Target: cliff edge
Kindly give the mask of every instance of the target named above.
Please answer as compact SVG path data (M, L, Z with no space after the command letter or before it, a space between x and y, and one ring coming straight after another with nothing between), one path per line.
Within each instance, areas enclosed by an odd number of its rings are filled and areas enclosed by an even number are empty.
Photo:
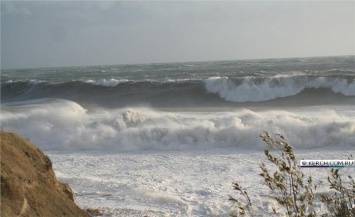
M69 185L58 182L55 176L50 159L34 145L27 140L13 133L8 133L0 131L1 147L1 216L60 216L91 217L88 213L77 206L74 202L74 198L73 193Z

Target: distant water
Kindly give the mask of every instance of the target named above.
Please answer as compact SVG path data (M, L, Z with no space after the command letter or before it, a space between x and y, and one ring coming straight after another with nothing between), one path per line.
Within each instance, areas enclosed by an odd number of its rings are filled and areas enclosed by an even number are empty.
M257 135L264 130L286 134L301 147L316 147L336 145L355 146L355 56L338 57L253 60L185 63L72 67L10 70L3 70L1 74L1 120L3 129L14 130L33 140L46 149L85 149L129 150L154 149L162 150L233 146L258 147Z

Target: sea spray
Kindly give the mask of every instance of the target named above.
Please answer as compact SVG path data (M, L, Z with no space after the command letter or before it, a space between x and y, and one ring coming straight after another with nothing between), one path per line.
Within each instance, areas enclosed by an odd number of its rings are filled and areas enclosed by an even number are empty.
M355 116L351 113L345 114L331 109L310 111L304 110L285 111L279 110L254 111L249 109L237 109L225 112L167 112L141 107L136 107L117 109L102 109L98 108L88 111L77 103L65 100L52 100L23 106L8 106L3 108L1 115L2 129L14 131L34 142L44 149L73 150L111 150L116 151L141 150L180 150L201 149L223 147L234 147L259 148L263 147L256 135L265 130L275 133L283 133L296 147L309 148L331 146L355 146Z
M225 100L235 102L259 102L266 101L282 97L289 97L300 93L306 89L315 89L324 88L332 90L335 93L340 93L346 96L355 96L355 79L345 79L333 78L301 76L275 76L270 78L263 78L247 77L235 79L231 79L227 77L210 77L204 81L207 92L217 94Z

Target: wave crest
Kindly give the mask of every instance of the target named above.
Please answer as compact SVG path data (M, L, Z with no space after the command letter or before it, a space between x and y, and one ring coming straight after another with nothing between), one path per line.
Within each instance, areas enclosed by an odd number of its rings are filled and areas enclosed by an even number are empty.
M315 105L325 103L331 103L336 104L342 101L352 102L345 98L355 96L355 80L353 76L341 77L322 77L299 75L279 75L271 77L240 77L236 78L222 77L213 77L203 80L188 79L178 80L156 81L147 80L139 81L134 81L122 79L109 79L78 81L72 81L60 83L54 83L39 81L6 81L1 84L2 102L39 99L44 98L58 98L71 100L82 103L97 104L101 106L120 107L141 104L149 104L153 106L214 106L231 104L235 102L241 103L256 102L262 103L269 100L285 98L281 100L291 104L297 97L297 105L308 103Z
M53 102L49 101L28 106L13 108L2 108L2 113L0 114L3 130L9 130L14 131L27 138L46 150L108 150L119 151L142 150L183 150L238 146L252 148L264 148L264 144L260 140L257 135L264 130L274 133L282 133L295 147L306 148L333 146L355 146L355 119L354 114L345 114L332 110L297 112L275 111L254 111L246 109L241 109L230 112L163 112L145 108L128 108L112 110L97 110L89 112L76 103L69 101L57 101Z
M113 87L117 86L119 84L129 82L129 80L127 79L116 79L112 78L110 79L106 79L94 80L90 80L84 81L87 83L100 86Z
M227 77L211 77L205 80L204 81L205 87L208 93L213 93L217 94L222 98L228 101L235 102L261 102L283 97L293 96L307 89L314 88L316 89L321 88L327 88L336 93L340 93L346 96L355 96L355 80L342 79L321 77L314 78L303 76L276 76L278 77L266 78L245 77L242 79L233 80Z

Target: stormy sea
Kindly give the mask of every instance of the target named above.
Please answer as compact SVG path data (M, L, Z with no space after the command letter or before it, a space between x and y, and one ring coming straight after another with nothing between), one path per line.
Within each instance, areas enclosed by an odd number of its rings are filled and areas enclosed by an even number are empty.
M265 162L263 152L267 145L258 136L265 131L274 134L281 134L294 146L298 159L345 159L355 152L355 56L331 57L198 62L48 68L1 70L1 129L7 131L13 131L28 139L39 147L52 159L56 174L60 181L69 183L76 195L76 202L83 208L100 208L105 216L228 216L235 205L228 200L229 195L235 195L231 184L237 180L246 189L254 202L256 215L268 215L274 202L260 175L259 163ZM328 175L324 169L304 169L306 174L311 173L320 179ZM323 205L319 204L316 209L321 211Z

